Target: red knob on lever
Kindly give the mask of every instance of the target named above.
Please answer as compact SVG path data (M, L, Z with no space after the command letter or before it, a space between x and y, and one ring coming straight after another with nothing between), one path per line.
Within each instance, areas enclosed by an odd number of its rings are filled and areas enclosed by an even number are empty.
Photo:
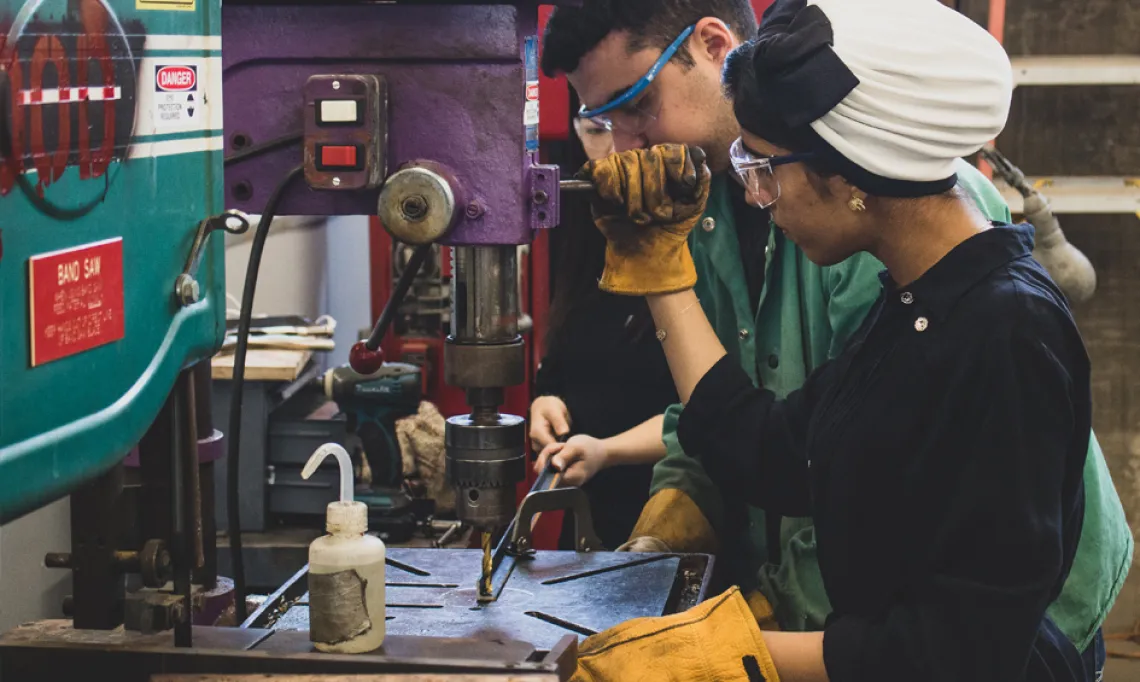
M350 349L349 364L354 371L362 375L370 375L380 370L384 362L384 355L382 349L378 348L374 350L368 348L366 341L359 341Z

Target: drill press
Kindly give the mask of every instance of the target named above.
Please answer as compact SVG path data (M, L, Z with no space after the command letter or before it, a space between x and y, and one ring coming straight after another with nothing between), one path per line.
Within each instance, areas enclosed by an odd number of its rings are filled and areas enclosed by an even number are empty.
M518 260L516 244L529 243L534 226L529 219L495 224L495 239L505 244L469 245L487 238L485 230L451 234L458 217L455 197L464 191L456 177L432 163L416 164L397 172L380 193L378 211L382 223L396 239L425 249L437 239L452 243L452 302L451 329L445 345L444 366L446 383L464 389L472 412L447 419L445 436L448 476L457 493L457 516L482 534L483 560L478 592L480 601L491 600L491 535L508 524L515 514L515 486L525 478L525 419L518 415L500 414L505 388L525 381L525 347L519 331ZM365 373L382 360L377 346L391 320L386 310L369 340L356 345L351 356L354 369ZM534 165L533 153L527 153L527 164L534 180L557 179L557 168ZM543 204L556 207L557 183L540 190ZM540 222L557 223L557 213L544 209ZM408 282L414 276L419 260L414 257L405 274ZM402 296L400 284L387 308L393 309ZM467 217L479 212L467 210Z
M499 414L499 406L504 402L503 389L525 381L525 353L522 339L518 332L517 251L513 246L463 247L454 249L452 329L445 348L445 376L448 383L465 389L472 413L448 419L445 434L448 475L457 492L456 505L458 517L482 533L483 565L478 593L481 601L491 599L491 533L506 526L516 513L515 486L525 478L525 421L521 416Z

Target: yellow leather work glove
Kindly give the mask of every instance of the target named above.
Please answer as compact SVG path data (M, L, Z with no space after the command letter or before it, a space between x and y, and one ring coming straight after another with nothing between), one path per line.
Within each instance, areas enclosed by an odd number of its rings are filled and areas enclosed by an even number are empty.
M593 203L594 221L607 239L604 271L598 286L603 290L614 294L641 295L676 292L694 287L697 275L686 237L703 215L708 199L711 175L705 163L705 153L697 147L670 144L619 153L587 163L576 177L594 182L597 195Z
M697 505L688 495L677 489L664 489L652 496L643 508L629 540L616 551L650 552L715 553L717 549L717 539L714 530Z
M663 617L634 619L586 639L579 648L577 669L571 682L629 682L641 680L656 682L673 681L698 682L779 682L779 677L762 635L739 589L734 588L683 613Z
M760 629L768 631L780 631L780 627L776 618L773 608L767 598L759 590L754 590L746 595L745 599L748 606Z

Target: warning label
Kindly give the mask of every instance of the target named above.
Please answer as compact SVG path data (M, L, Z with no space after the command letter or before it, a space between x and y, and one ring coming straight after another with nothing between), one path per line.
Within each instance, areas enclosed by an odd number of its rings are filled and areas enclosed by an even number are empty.
M136 0L136 10L160 10L183 11L194 11L196 8L196 0Z
M537 126L539 123L539 83L537 82L528 82L526 88L526 101L524 109L524 126Z
M156 128L181 127L193 122L196 114L200 116L201 98L198 88L197 66L191 65L170 64L155 66L154 121Z

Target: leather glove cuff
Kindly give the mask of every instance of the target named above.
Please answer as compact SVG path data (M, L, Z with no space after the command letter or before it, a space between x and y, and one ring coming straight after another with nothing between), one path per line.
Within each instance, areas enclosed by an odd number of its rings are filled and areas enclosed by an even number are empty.
M684 680L696 682L753 682L760 679L770 682L779 682L779 676L760 630L738 588L734 588L683 613L665 617L636 619L586 639L579 649L578 668L571 682L610 682L616 680Z
M645 506L631 535L631 540L644 537L654 538L668 546L673 552L690 553L715 553L718 548L716 533L696 503L683 491L676 489L664 489L652 496Z
M697 281L697 271L686 240L668 240L662 239L657 241L652 250L647 249L637 253L619 250L611 243L607 244L605 255L605 268L599 283L601 290L620 295L643 295L672 293L693 288Z

